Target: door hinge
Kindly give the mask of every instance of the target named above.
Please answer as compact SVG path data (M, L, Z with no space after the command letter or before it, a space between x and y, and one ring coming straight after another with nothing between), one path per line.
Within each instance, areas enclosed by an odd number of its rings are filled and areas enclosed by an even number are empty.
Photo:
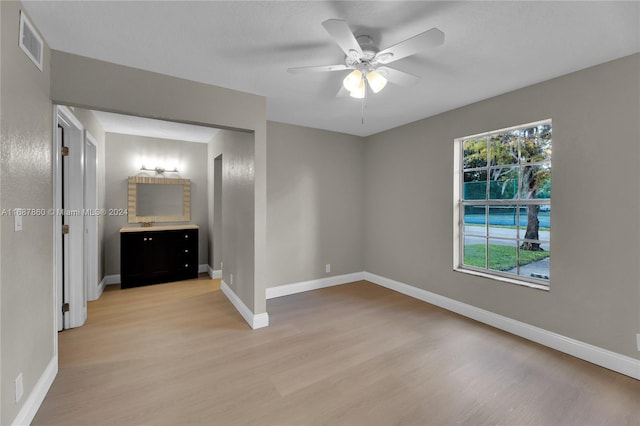
M65 234L69 234L70 228L68 224L66 224L62 226L62 233Z
M62 312L65 313L70 311L70 307L69 303L64 303L62 307Z
M69 155L69 148L65 146L62 146L61 150L61 154L64 158L65 157Z

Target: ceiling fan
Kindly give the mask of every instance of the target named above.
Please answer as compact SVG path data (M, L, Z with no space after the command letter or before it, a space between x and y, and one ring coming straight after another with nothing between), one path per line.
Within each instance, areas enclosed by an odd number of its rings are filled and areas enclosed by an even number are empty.
M383 50L379 50L375 45L371 37L366 35L355 36L346 21L337 19L330 19L323 22L323 26L346 55L344 64L290 68L286 71L291 73L326 72L352 70L343 81L343 85L354 98L365 98L368 85L373 92L377 93L384 88L388 81L400 85L409 85L417 82L420 77L386 66L386 65L398 60L418 53L428 48L439 46L444 43L444 33L437 28L433 28L396 44Z

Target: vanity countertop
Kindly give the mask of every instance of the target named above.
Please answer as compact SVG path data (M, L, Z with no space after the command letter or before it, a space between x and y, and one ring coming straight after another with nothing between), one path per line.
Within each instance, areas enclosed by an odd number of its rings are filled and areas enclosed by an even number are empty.
M144 227L140 226L134 227L126 227L120 228L120 233L129 232L142 232L155 231L172 230L195 229L199 229L198 225L162 225L160 226L154 226Z

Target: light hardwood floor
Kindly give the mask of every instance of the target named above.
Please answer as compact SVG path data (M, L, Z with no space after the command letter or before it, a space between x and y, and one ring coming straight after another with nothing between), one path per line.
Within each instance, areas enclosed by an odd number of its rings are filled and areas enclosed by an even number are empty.
M372 284L360 282L269 300L267 304L271 327L252 331L219 290L219 280L204 279L125 290L110 287L98 301L89 303L89 317L86 326L59 334L60 372L34 420L33 425L306 425L317 424L340 425L525 424L545 425L640 424L640 382Z

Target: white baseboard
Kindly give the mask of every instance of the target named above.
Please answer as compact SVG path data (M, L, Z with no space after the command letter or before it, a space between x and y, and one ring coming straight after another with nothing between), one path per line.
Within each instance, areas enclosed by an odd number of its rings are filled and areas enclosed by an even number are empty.
M213 279L218 279L222 278L222 271L220 270L214 270L208 265L207 264L208 271L207 271L209 276Z
M27 426L31 423L42 403L54 380L58 371L58 358L56 354L51 360L41 375L33 389L25 401L22 407L19 411L16 417L11 424L18 426L26 425Z
M373 283L440 307L513 334L617 372L640 380L640 360L620 354L583 342L525 323L470 305L421 289L387 278L370 273L364 272L364 279Z
M113 275L108 275L104 277L105 285L119 284L121 281L120 274L115 274Z
M266 327L269 325L269 320L268 313L264 313L255 315L242 301L223 280L221 283L221 289L226 296L245 320L251 327L252 329L256 329Z
M357 272L348 274L340 275L324 278L295 283L266 288L266 299L270 299L307 291L358 281L364 280L365 272Z
M93 300L96 300L100 298L104 290L106 283L106 277L103 277L103 278L98 285L97 289L96 298Z

